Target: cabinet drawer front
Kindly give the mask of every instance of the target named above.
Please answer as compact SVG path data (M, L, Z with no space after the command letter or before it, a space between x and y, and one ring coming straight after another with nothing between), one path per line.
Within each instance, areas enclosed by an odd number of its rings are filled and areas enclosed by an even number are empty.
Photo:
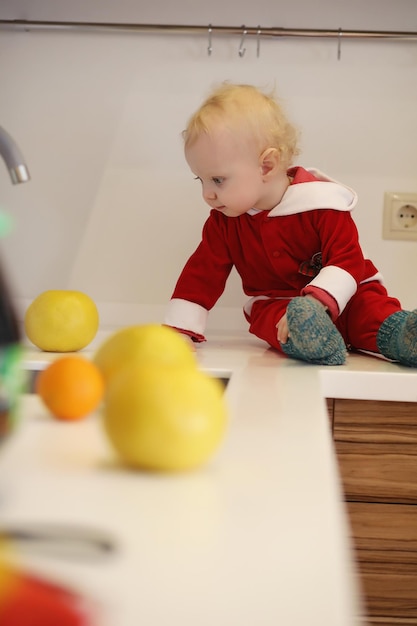
M417 625L417 403L364 401L337 399L328 400L327 404L349 515L357 560L360 571L367 612L369 616L368 626L400 626Z
M417 503L417 447L409 445L403 445L389 446L385 444L355 444L343 442L336 442L336 448L344 492L347 499L374 502Z
M366 607L369 614L375 616L414 619L411 623L417 624L417 572L392 572L380 570L369 566L369 564L361 563L359 565L362 583L366 598Z
M407 444L417 446L417 403L399 402L388 402L335 399L333 407L333 424L334 440L356 443L374 443Z
M390 621L385 622L390 625L399 623L403 620L416 620L409 622L417 624L417 506L413 505L376 504L351 502L348 506L349 517L354 538L357 559L366 600L367 612L374 617L379 616Z
M348 502L347 505L349 517L358 557L374 561L403 563L407 565L414 565L417 574L417 506L413 505L391 504L382 504L362 502Z
M416 626L417 623L414 617L406 618L408 617L381 617L368 617L365 621L361 621L361 626Z

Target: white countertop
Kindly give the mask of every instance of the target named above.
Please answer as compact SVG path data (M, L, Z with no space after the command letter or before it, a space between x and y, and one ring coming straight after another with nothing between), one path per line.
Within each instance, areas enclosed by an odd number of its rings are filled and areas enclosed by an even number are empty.
M1 522L53 521L86 524L111 532L119 546L115 555L98 563L80 563L21 553L21 563L58 581L72 585L100 603L104 610L100 626L351 626L358 623L359 604L345 510L323 397L351 397L390 400L417 401L417 371L363 356L350 355L346 366L324 368L283 358L250 335L215 336L196 350L201 366L215 375L231 377L225 393L230 409L229 429L220 450L206 466L188 474L165 476L128 471L114 463L97 414L72 425L51 420L35 396L24 396L22 423L16 435L5 446L0 459ZM54 356L28 349L25 359L27 365L37 369Z

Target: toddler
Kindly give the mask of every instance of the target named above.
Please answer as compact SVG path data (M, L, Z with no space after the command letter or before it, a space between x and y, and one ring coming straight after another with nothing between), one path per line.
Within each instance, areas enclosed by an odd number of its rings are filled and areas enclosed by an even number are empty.
M199 342L203 341L208 313L221 295L233 266L241 276L243 291L250 297L243 309L250 332L290 357L317 364L336 365L345 363L347 349L367 351L411 367L417 367L417 310L406 312L397 299L388 295L379 272L372 262L364 257L351 213L357 202L356 192L318 171L292 165L297 150L297 133L274 98L249 85L226 84L216 89L191 118L183 134L186 161L201 185L203 198L212 210L203 228L201 242L185 265L175 287L164 322Z

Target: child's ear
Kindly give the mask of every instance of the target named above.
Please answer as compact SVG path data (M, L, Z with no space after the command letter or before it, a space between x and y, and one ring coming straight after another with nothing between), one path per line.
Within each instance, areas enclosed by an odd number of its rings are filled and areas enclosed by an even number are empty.
M262 175L268 177L278 169L280 162L280 156L278 150L275 148L268 148L260 155L260 164Z

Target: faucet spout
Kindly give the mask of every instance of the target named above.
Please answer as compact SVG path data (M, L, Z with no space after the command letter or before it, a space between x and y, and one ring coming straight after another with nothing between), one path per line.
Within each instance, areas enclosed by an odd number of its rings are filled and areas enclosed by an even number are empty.
M13 184L23 183L30 180L30 174L22 154L12 137L0 125L0 153L9 171L10 177Z

